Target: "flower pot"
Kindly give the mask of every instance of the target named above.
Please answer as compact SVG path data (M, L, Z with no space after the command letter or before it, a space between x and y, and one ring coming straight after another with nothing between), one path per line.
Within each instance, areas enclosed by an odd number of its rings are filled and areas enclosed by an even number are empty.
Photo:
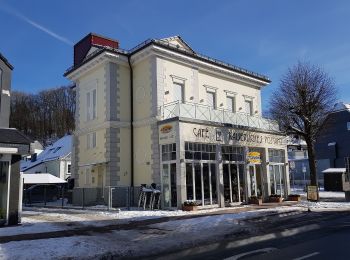
M288 201L295 201L300 202L301 200L301 196L288 196Z
M275 203L282 203L283 202L283 198L281 197L269 197L269 201Z
M183 211L197 211L197 206L193 205L183 205L182 208Z
M249 204L263 205L262 204L262 199L260 198L249 198L249 202L248 200Z

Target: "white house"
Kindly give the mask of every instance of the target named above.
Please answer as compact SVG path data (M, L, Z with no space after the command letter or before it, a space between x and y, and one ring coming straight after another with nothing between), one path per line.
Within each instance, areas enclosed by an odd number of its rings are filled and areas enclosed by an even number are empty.
M73 176L75 180L75 188L92 188L99 189L110 186L137 186L154 183L161 187L163 208L181 207L185 200L195 200L203 207L224 207L234 203L246 202L250 196L262 196L266 201L272 193L286 197L290 191L286 141L276 122L262 117L261 90L271 82L268 77L214 59L197 53L179 36L162 39L151 39L128 51L120 49L118 41L94 34L89 34L74 46L74 65L64 73L67 78L74 82L76 93L76 126L73 143ZM82 193L78 189L74 196Z
M57 141L53 144L45 148L46 149L37 156L33 155L31 161L21 161L21 170L24 174L29 173L49 173L59 178L66 180L71 174L71 155L72 135L66 135Z

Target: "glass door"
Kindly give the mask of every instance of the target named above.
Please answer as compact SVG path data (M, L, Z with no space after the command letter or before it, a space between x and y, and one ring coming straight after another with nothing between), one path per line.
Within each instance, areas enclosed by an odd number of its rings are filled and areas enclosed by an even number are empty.
M187 200L195 200L198 204L203 205L208 205L217 204L217 190L216 183L217 185L216 176L216 164L208 162L204 163L198 162L192 163L186 163L186 184Z
M176 163L164 163L162 169L162 188L164 203L164 207L168 208L171 207L176 207L177 205L177 201L176 180Z
M224 199L226 203L239 202L243 201L245 196L244 193L244 166L243 164L231 163L224 163L223 166L223 171L224 193Z
M251 196L262 196L262 184L261 177L262 179L261 172L261 165L257 164L253 165L249 165L249 172L250 184Z
M270 182L271 194L276 194L282 196L284 195L284 165L271 165L269 166L270 176Z

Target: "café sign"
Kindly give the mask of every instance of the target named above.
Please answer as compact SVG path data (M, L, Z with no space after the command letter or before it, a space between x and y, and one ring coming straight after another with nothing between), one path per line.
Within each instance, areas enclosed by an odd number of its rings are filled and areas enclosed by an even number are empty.
M247 160L249 164L261 164L261 156L260 152L248 152L247 155Z

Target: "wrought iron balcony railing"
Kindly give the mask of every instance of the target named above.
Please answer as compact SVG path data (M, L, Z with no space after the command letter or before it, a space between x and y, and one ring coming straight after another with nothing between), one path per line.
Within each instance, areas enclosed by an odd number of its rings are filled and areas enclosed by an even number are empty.
M258 116L252 116L241 112L235 113L227 110L221 109L215 109L209 106L199 104L191 103L181 103L180 101L176 101L164 105L158 108L158 116L163 120L176 117L180 117L194 119L209 121L219 123L231 124L235 126L239 126L243 127L254 128L270 131L280 131L279 126L276 121Z

